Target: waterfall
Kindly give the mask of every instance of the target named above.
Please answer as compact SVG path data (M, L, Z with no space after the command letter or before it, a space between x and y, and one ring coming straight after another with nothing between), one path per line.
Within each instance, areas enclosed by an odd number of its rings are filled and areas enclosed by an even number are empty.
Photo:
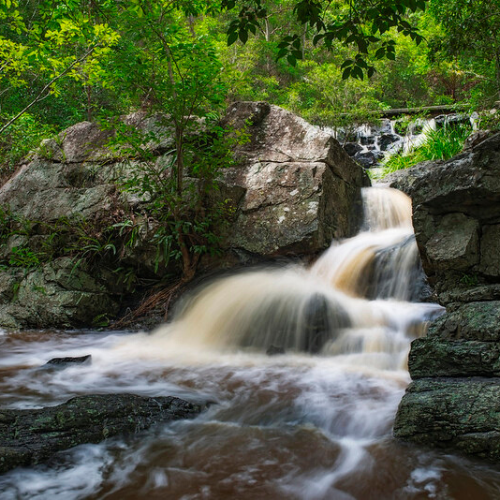
M377 187L364 190L365 220L359 235L335 243L310 267L295 265L249 270L213 281L192 293L180 303L174 320L151 334L126 332L10 332L0 336L0 407L32 408L55 405L80 394L128 392L147 396L172 395L193 401L214 403L197 419L166 424L136 435L73 448L43 465L15 469L0 477L1 500L65 500L143 498L208 500L239 499L307 500L404 498L498 498L500 479L498 470L413 446L400 446L392 437L393 418L409 379L405 366L410 340L423 333L425 320L441 313L439 305L419 302L422 278L411 223L411 202L405 195L394 190ZM63 370L40 368L51 358L92 354L92 364L73 366Z
M406 195L394 189L377 187L364 189L364 231L352 238L336 242L309 268L293 265L282 268L268 268L247 271L217 280L205 286L184 301L173 323L163 326L153 334L154 351L163 350L168 352L187 343L190 349L210 349L259 351L300 352L331 354L357 354L378 352L386 356L407 348L407 335L415 323L438 312L439 307L428 304L411 304L407 302L417 298L423 277L411 223L411 201Z

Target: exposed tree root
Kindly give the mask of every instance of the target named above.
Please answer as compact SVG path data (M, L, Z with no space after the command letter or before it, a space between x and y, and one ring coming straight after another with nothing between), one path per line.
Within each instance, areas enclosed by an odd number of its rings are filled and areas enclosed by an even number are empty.
M145 316L160 306L164 309L163 321L167 321L171 302L178 294L179 290L187 283L185 279L180 279L163 289L146 295L137 308L128 312L125 316L111 325L111 329L121 329L129 327L140 318Z

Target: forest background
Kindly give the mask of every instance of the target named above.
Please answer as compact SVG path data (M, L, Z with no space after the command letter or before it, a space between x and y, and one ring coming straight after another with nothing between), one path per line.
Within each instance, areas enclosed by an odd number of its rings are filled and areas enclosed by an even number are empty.
M0 186L13 174L30 151L44 146L43 139L52 138L52 146L64 140L63 130L86 119L112 130L117 154L130 160L129 177L115 180L117 192L142 199L139 213L125 211L93 220L81 220L76 213L55 221L22 218L0 206L0 269L34 269L61 257L70 257L75 266L111 270L131 290L146 288L153 282L180 275L181 284L193 278L202 255L218 255L223 229L237 209L225 199L216 202L221 171L234 163L234 148L246 141L245 131L231 131L220 121L228 104L235 100L265 101L284 107L316 125L342 129L377 119L385 109L448 105L465 112L481 111L483 128L498 128L498 113L492 113L500 98L500 0L351 0L343 1L319 0L0 0ZM153 115L173 137L166 151L144 146L161 143L161 137L145 137L122 117L139 110L144 116ZM147 241L155 247L155 267L145 276L122 260L129 250L138 246L139 235L147 229ZM390 168L405 168L423 159L445 158L440 142L437 152L392 157ZM461 150L462 145L455 140L446 158ZM39 230L44 234L42 249L35 246Z
M339 127L373 118L373 112L390 108L453 104L467 105L469 110L492 108L500 97L500 1L440 0L390 2L366 0L327 2L289 0L211 1L160 1L131 0L126 2L102 0L0 0L0 162L4 178L11 174L23 156L46 138L81 120L101 120L139 109L170 111L177 106L177 113L218 114L228 102L236 100L265 100L289 109L316 125ZM399 19L394 27L389 24L374 27L374 13L391 4ZM318 18L337 30L335 37L318 36ZM348 20L356 28L349 31Z
M79 121L120 115L139 108L159 108L167 112L181 98L178 93L201 93L194 106L216 113L232 100L265 100L289 109L315 124L336 127L365 120L374 111L391 108L464 103L472 109L492 107L500 94L500 2L493 0L474 2L469 0L392 2L402 15L398 26L383 27L369 49L361 44L354 31L338 33L336 38L319 40L313 12L300 13L300 3L324 8L318 13L325 22L340 24L362 9L383 7L384 2L300 2L296 0L269 0L244 2L212 1L150 2L142 0L115 2L104 0L0 0L0 160L4 176L12 172L19 160L43 139ZM373 12L353 21L366 42L373 34ZM411 32L406 29L415 26L424 43ZM362 54L363 58L358 69L354 65ZM252 25L252 13L258 21Z

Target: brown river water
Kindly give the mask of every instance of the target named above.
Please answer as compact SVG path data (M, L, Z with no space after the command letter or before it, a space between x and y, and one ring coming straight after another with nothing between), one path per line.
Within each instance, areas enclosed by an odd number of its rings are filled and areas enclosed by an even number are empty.
M179 500L271 500L500 499L500 469L488 464L395 441L391 433L396 409L410 379L405 367L410 341L425 331L425 322L443 312L439 305L416 302L419 275L417 251L412 234L410 201L399 192L380 188L365 190L365 229L357 237L333 245L309 270L296 265L254 270L217 280L186 299L178 309L175 321L151 333L71 331L0 332L0 408L34 408L61 403L76 395L120 392L152 396L173 395L195 402L213 402L207 411L194 420L165 424L126 438L114 438L98 445L83 445L59 454L48 462L29 468L19 468L0 476L0 500L152 499ZM50 358L92 354L92 364L71 366L63 370L40 369ZM286 354L269 356L264 353L271 346L282 348Z

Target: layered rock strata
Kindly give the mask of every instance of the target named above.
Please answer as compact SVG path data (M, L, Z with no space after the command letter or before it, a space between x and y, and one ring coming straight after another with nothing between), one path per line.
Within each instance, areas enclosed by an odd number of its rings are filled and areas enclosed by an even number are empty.
M500 339L500 133L448 161L431 163L418 166L411 171L405 181L397 180L413 198L413 222L424 269L440 303L446 306L446 314L431 324L427 336L413 341L409 358L409 368L413 381L402 401L397 415L394 429L396 437L417 443L457 450L464 453L494 460L500 460Z

